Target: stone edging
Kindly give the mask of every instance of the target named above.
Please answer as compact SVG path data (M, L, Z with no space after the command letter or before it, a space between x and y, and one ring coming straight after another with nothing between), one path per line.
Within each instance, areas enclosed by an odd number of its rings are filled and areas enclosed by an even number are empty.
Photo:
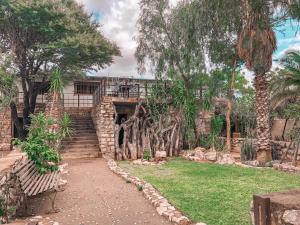
M300 174L300 168L294 166L290 163L286 163L280 164L278 160L276 161L272 161L270 165L271 166L260 167L258 162L254 160L254 161L238 162L228 154L219 155L216 153L212 154L215 156L211 159L209 158L207 159L205 155L202 151L196 150L189 150L182 154L181 157L187 160L199 163L208 162L216 164L225 165L234 165L245 168L264 169L271 169L280 171L293 173L298 174Z
M125 180L132 183L140 189L142 189L143 194L145 198L149 200L159 214L167 218L168 220L177 225L188 225L192 224L191 220L185 216L173 206L169 203L167 199L162 196L151 184L144 181L136 177L132 176L117 165L117 164L114 160L110 159L109 159L107 163L110 170L120 176ZM198 223L195 225L207 225L204 223Z

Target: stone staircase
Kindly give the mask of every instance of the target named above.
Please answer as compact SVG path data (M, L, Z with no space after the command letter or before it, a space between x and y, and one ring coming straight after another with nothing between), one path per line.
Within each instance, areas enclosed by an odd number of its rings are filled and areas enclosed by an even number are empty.
M101 157L98 139L96 133L91 116L71 116L72 123L71 127L73 130L72 136L67 138L62 142L63 148L63 159L92 158Z

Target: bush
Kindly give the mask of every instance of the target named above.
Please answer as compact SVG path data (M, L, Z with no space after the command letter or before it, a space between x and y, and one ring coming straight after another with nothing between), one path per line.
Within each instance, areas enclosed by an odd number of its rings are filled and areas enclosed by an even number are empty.
M147 161L149 161L151 158L151 154L149 149L144 149L143 155L143 159Z
M255 160L256 158L256 150L252 142L253 141L247 140L246 139L243 143L242 147L241 148L241 160L244 161Z
M47 117L42 113L40 113L31 117L31 125L29 129L28 136L24 142L17 140L16 142L27 155L29 159L35 162L35 165L38 171L43 174L49 171L54 171L58 170L58 165L61 159L58 151L61 140L69 133L68 126L70 122L67 115L65 114L62 120L57 125L52 118Z

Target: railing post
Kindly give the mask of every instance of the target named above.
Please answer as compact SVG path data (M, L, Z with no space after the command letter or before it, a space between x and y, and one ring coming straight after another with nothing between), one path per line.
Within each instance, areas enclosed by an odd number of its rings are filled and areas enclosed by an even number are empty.
M271 225L271 219L270 202L270 198L257 195L254 195L253 197L254 215L254 219L255 225Z
M80 95L78 93L78 109L80 106Z

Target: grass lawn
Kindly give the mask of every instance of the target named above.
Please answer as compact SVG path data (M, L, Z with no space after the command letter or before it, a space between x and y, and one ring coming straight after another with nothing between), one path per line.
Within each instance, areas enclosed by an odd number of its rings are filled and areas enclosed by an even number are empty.
M253 194L260 193L265 193L290 189L300 188L300 176L272 170L270 169L259 169L243 168L235 166L227 166L205 163L197 163L185 160L180 158L176 158L161 166L154 167L152 166L143 166L131 165L126 162L121 162L120 166L133 175L142 178L155 186L170 202L195 221L205 222L209 225L250 225L249 209Z

